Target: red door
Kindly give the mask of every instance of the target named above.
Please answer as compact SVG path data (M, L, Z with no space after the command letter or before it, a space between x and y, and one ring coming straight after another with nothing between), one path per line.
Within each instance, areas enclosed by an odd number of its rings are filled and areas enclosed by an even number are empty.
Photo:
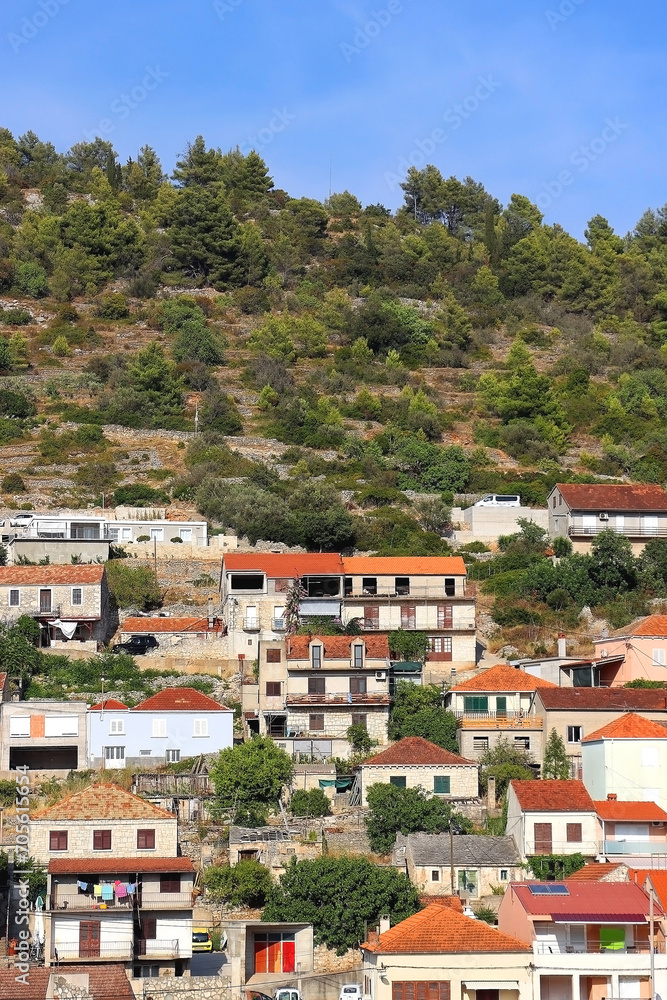
M255 935L254 942L255 974L269 972L268 965L268 940L266 935Z
M295 963L295 941L293 937L283 936L282 955L282 971L285 973L294 973L296 968Z
M99 921L81 921L79 925L79 958L100 958L100 927L101 925Z

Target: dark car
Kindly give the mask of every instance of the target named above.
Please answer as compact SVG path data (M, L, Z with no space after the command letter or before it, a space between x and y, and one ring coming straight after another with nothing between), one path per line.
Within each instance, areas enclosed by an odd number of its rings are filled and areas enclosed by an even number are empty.
M144 635L132 635L127 641L115 644L112 648L113 653L128 653L134 655L139 655L144 654L148 651L159 647L159 643L154 635L150 634Z

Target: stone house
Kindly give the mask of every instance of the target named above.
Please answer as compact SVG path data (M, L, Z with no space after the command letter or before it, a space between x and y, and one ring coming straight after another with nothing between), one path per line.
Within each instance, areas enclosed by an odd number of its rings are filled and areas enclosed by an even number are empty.
M17 969L13 966L0 969L0 996L8 1000L53 1000L56 996L66 1000L77 997L83 1000L135 1000L135 994L122 965L106 964L102 966L93 964L71 965L56 969L49 967L40 967L31 963L27 985L17 984Z
M36 699L27 701L1 701L0 706L0 772L7 774L20 766L28 766L32 772L60 775L87 766L88 754L88 744L85 703L78 701L58 701L54 699Z
M522 859L536 855L565 854L582 854L589 857L597 856L599 844L599 831L596 807L582 780L550 780L546 781L512 780L508 788L506 834L514 838Z
M234 865L240 861L249 860L257 861L268 868L276 881L284 870L284 866L293 858L297 860L314 859L322 856L322 842L301 841L296 834L280 827L247 828L231 826L229 832L229 864Z
M592 540L603 531L612 530L628 538L635 554L640 554L650 538L667 536L667 494L659 485L635 484L608 485L556 484L547 501L549 513L549 534L553 537L565 537L570 539L575 552L587 553L590 549Z
M494 888L504 888L512 881L520 881L524 875L517 847L512 837L502 836L461 835L414 833L408 835L398 834L392 856L392 863L406 872L411 881L426 895L459 894L462 898L475 899L491 894Z
M30 854L47 867L47 897L45 909L45 964L62 966L82 961L121 962L130 978L188 974L192 949L192 920L194 872L190 858L179 857L176 816L112 784L97 784L32 814Z
M0 566L0 616L11 622L24 615L32 616L42 628L42 646L65 647L72 641L80 648L96 650L99 642L105 642L114 630L105 571L103 565Z
M177 617L157 616L127 617L120 627L120 640L127 641L132 635L154 635L159 643L160 655L188 655L212 655L227 659L226 627L222 619L211 614L205 616L195 617Z
M375 783L389 784L405 788L422 788L427 794L441 796L453 802L469 802L479 797L478 764L442 748L420 737L405 737L385 750L365 760L359 767L362 806L366 806L368 788Z

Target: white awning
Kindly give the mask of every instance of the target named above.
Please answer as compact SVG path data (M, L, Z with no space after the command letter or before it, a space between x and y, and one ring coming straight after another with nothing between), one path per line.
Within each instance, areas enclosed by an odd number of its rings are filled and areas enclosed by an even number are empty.
M300 614L307 616L323 616L340 617L341 609L341 602L334 600L327 600L307 599L301 599L300 606Z
M468 990L483 990L487 989L500 990L519 990L519 985L518 981L501 981L490 980L486 981L467 981L463 983L464 987Z

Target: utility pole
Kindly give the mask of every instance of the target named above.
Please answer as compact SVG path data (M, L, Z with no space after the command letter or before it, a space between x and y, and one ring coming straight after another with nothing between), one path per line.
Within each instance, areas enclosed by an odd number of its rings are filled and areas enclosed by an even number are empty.
M454 864L454 853L453 830L452 822L450 816L449 828L450 850L450 893L453 897L455 893L454 883L455 879Z

